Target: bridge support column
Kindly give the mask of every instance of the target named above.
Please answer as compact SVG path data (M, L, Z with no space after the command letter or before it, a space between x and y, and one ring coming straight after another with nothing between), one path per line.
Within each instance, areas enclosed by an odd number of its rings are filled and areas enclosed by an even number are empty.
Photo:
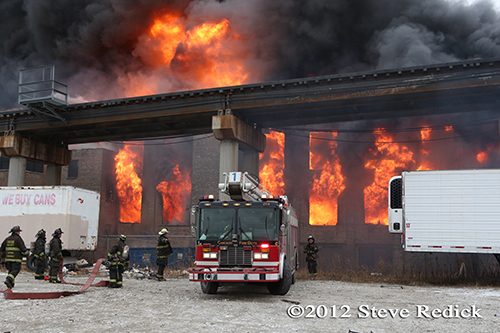
M21 186L25 185L25 179L27 160L25 157L17 156L10 156L9 166L8 181L8 186Z
M212 119L212 128L215 138L220 140L220 155L219 182L224 181L223 174L234 171L246 171L250 173L258 175L259 167L259 158L258 153L263 152L265 148L266 138L259 130L255 129L234 116L229 114L214 116ZM239 150L243 150L242 166L242 170L239 169ZM229 200L229 196L219 193L220 200Z
M224 178L223 174L228 173L232 171L238 170L239 159L238 158L239 145L237 141L229 140L221 140L220 145L220 153L219 176L219 183L224 182ZM219 199L227 201L231 199L229 196L223 193L219 193Z
M61 180L62 168L60 165L52 164L48 164L46 170L46 185L49 186L56 186L61 185Z
M243 151L242 158L242 169L246 171L250 174L254 175L258 177L259 173L259 152L255 150L251 150L249 151Z
M61 166L67 165L71 162L72 152L66 148L40 142L14 135L0 137L0 153L4 156L10 156L10 161L8 182L9 186L25 186L25 180L26 160L28 160L48 165L46 177L46 185L60 185L61 179Z

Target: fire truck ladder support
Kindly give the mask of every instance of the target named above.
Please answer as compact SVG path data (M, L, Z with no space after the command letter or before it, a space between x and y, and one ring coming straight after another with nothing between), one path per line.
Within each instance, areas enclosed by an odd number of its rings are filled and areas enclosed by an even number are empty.
M76 291L49 292L14 292L10 289L4 290L0 290L4 295L5 299L48 299L59 298L63 296L69 296L75 294L82 293L90 287L104 287L108 285L110 281L101 281L95 284L92 284L96 276L103 261L103 259L99 259L96 264L89 278L85 284L79 283L69 283L63 280L62 271L62 264L59 273L59 277L62 283L74 285L81 285L83 286L80 290Z

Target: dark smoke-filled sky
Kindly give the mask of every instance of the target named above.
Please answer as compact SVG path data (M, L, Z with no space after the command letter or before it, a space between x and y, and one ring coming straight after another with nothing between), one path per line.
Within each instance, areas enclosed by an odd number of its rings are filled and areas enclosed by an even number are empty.
M0 4L0 108L17 107L18 71L23 68L51 64L56 64L56 80L69 85L70 103L126 97L135 94L143 95L202 88L200 76L192 75L190 71L202 71L207 61L205 53L188 50L186 41L177 44L174 50L176 55L168 66L159 66L154 50L155 45L149 34L154 19L173 12L180 18L186 31L201 24L228 19L232 38L227 40L227 59L237 58L249 74L243 79L245 83L368 70L395 68L478 58L500 57L500 19L491 1L479 1L470 6L462 2L441 0L165 0L2 0ZM188 65L185 59L187 55L193 56Z

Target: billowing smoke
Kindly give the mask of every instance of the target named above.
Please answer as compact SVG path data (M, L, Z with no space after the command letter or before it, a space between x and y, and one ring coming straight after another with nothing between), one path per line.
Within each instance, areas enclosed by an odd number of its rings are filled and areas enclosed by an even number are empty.
M16 107L19 69L48 64L56 64L56 78L69 86L71 102L107 99L168 92L207 87L199 81L204 77L189 72L198 69L196 62L208 61L205 53L192 52L193 61L186 63L187 39L182 39L173 50L175 54L168 66L159 66L150 35L151 26L156 18L173 13L179 17L185 31L208 22L218 22L227 18L231 34L223 42L228 44L226 58L241 58L240 62L249 72L243 78L243 83L363 70L395 68L477 58L500 57L500 20L490 1L485 0L472 5L442 0L307 0L224 0L71 0L10 0L0 2L0 76L0 100L2 108Z

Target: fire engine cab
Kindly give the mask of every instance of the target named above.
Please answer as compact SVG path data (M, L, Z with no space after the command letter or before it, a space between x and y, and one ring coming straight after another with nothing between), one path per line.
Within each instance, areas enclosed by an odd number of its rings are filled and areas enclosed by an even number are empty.
M298 220L294 209L289 205L287 197L273 195L246 172L224 173L225 182L219 184L219 189L230 197L231 201L216 201L213 196L203 196L191 212L191 224L196 237L196 250L195 267L189 268L189 281L200 281L203 293L215 294L220 284L231 283L246 283L255 282L266 283L270 294L285 295L295 280L295 273L298 267Z

